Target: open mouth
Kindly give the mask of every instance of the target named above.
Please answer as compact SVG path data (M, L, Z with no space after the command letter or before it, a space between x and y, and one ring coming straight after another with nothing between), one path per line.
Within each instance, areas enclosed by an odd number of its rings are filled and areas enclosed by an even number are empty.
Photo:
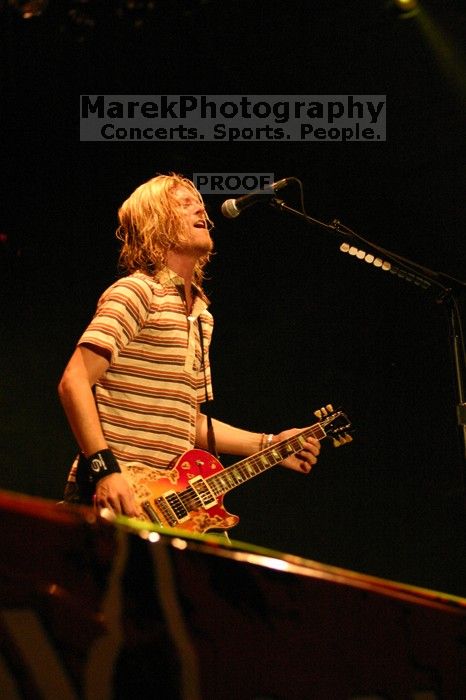
M194 224L194 227L198 228L202 228L205 229L206 227L206 225L204 221L199 221Z

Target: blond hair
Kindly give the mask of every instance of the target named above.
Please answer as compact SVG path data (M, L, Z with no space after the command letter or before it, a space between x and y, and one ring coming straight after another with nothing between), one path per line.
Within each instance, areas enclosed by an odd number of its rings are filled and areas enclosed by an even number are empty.
M138 187L119 208L118 215L120 224L116 232L117 238L122 241L118 265L128 274L139 270L154 277L166 264L166 257L168 252L180 246L186 234L186 223L180 211L174 204L171 193L176 186L184 186L192 192L204 209L204 205L201 195L190 180L174 173L166 175L158 175ZM203 270L210 256L206 254L196 262L194 270L194 279L199 285L203 278ZM207 225L213 226L206 213L204 214Z

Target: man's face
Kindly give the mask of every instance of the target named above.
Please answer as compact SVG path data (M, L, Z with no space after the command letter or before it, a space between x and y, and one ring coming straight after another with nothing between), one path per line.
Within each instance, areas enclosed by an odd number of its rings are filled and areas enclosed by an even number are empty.
M201 256L210 252L213 248L213 243L207 225L207 217L205 208L190 189L181 185L178 185L172 190L171 195L175 204L181 214L186 226L185 233L186 239L182 249L186 252L193 252L197 255Z

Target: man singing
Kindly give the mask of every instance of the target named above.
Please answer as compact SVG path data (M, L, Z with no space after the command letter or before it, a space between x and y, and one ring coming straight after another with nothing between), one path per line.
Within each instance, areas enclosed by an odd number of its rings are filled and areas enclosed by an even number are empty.
M137 495L128 474L140 467L166 471L174 459L193 447L208 449L208 420L199 407L212 393L208 352L213 325L207 299L202 289L203 271L213 248L209 221L201 195L191 181L178 175L158 175L137 188L120 208L117 236L122 242L119 262L127 273L102 294L93 319L81 337L59 383L59 396L81 452L70 470L64 498L69 502L94 503L97 509L108 508L116 514L144 517ZM298 433L297 429L286 430L277 435L250 432L213 419L213 431L219 452L247 456ZM308 473L316 461L321 446L315 438L307 438L300 451L281 462L285 467Z

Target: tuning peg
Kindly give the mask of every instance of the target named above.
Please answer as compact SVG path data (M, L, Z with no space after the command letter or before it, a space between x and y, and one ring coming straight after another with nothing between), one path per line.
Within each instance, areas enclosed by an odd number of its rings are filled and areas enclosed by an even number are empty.
M314 414L320 421L322 418L322 414L321 410L316 410L315 412L314 410Z
M328 411L327 411L326 407L321 407L321 411L323 416L326 417L328 415Z
M334 410L332 404L328 404L326 407L326 409L328 412L329 413L333 413Z
M351 435L347 433L342 433L338 438L334 437L332 438L334 447L338 447L351 442L353 441L353 439Z

